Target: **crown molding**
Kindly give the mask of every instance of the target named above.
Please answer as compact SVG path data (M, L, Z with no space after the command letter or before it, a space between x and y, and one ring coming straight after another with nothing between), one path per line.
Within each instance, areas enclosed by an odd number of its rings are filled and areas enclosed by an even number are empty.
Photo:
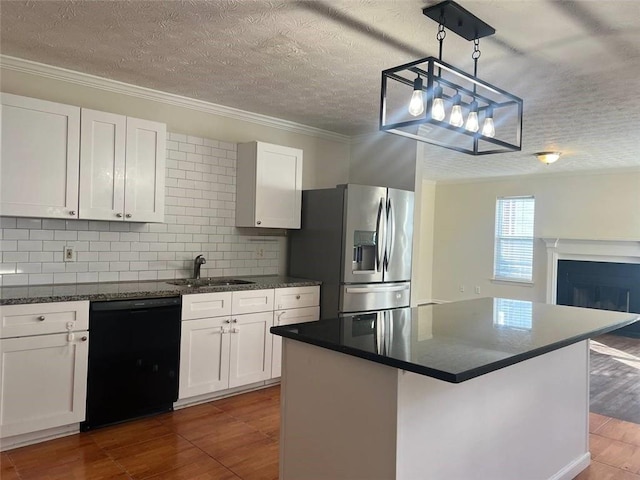
M144 99L237 120L239 120L286 131L325 139L342 143L350 143L349 136L273 117L169 93L75 71L5 55L0 54L0 67L5 69L39 76L120 94Z

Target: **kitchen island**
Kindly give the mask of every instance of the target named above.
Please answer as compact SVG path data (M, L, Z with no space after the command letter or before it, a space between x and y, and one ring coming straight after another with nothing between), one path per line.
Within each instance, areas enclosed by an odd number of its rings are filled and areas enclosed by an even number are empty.
M403 310L403 314L392 317L384 312L271 328L273 333L284 337L282 384L280 479L297 479L402 479L458 480L477 479L571 479L589 465L588 428L589 398L589 338L635 322L639 315L493 298L484 298Z

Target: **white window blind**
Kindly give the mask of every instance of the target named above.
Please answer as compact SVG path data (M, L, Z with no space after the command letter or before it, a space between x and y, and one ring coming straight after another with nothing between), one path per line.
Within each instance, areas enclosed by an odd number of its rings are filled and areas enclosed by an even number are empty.
M502 197L497 199L496 212L495 243L494 270L494 278L518 281L532 281L534 220L535 200L533 196L525 197Z

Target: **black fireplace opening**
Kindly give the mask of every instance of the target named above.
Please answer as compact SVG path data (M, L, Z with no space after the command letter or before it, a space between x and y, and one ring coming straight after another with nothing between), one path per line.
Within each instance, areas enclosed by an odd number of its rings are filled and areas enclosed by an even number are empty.
M626 263L562 260L558 260L556 304L625 312L640 313L640 264ZM640 321L635 323L611 333L640 338Z

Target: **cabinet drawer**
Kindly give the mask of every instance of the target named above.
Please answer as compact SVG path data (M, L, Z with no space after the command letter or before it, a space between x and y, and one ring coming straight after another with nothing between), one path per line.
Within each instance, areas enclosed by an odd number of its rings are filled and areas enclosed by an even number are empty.
M319 286L312 286L310 287L297 287L281 288L275 289L275 310L308 307L319 305Z
M274 304L274 289L264 289L262 290L249 290L233 292L232 307L232 315L239 314L272 311Z
M89 301L77 301L75 302L65 302L17 305L9 305L0 307L1 314L0 331L0 338L5 338L65 332L69 330L68 323L72 321L71 331L88 330Z
M316 321L319 319L319 306L308 307L297 309L281 310L274 312L274 326L279 326L305 322Z
M182 320L188 320L193 319L226 316L231 315L232 292L216 292L212 293L208 293L185 295L182 298Z

